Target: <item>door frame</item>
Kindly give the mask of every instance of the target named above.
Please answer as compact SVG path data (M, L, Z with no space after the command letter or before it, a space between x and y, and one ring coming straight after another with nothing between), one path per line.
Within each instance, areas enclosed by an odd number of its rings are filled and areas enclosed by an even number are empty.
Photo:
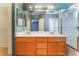
M16 56L16 45L15 32L15 3L12 3L12 56Z

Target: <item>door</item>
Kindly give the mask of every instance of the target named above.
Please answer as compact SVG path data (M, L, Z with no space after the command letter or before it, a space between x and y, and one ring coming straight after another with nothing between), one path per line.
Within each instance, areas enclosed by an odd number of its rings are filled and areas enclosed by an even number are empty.
M38 19L32 19L31 26L31 31L38 31L39 27L38 23Z
M56 18L49 18L49 31L54 32L58 32L58 19Z

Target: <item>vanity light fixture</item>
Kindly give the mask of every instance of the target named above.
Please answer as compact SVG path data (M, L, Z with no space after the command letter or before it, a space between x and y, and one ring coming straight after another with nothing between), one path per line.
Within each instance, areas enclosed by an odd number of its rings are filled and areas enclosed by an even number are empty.
M49 5L51 6L46 6L36 5L34 6L29 6L29 9L32 10L32 9L37 10L43 10L50 11L54 9L54 6Z
M54 6L47 6L47 9L50 10L54 9Z
M51 9L54 9L54 6L50 6Z
M39 5L40 6L38 6L40 10L41 8L43 7Z
M35 8L36 9L38 9L40 7L36 5Z
M29 6L29 9L32 9L32 6Z
M47 11L52 11L54 8L54 6L47 6Z
M47 6L47 9L50 9L50 6Z
M42 6L38 5L36 5L35 8L35 10L41 10Z

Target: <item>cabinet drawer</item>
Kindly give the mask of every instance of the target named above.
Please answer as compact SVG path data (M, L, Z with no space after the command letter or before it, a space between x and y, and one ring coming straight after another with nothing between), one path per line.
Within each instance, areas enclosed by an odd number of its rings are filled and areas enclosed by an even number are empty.
M47 43L47 38L43 37L38 37L40 38L36 38L37 43Z
M36 49L36 44L34 43L27 43L22 46L24 46L24 50L27 51L35 51Z
M19 37L16 37L16 43L19 43L23 41L23 38Z
M44 56L42 55L47 55L47 49L37 49L37 55Z
M55 43L56 42L56 38L55 37L51 37L49 38L48 39L48 43Z
M52 38L48 38L48 42L51 43L56 43L54 42L60 43L65 42L65 37L50 37Z
M26 43L35 43L36 41L34 37L17 37L16 39L16 43L23 43L21 42Z
M37 48L47 48L47 43L37 43Z
M65 43L66 42L66 38L64 37L60 37L62 38L55 38L57 39L56 42L59 43Z

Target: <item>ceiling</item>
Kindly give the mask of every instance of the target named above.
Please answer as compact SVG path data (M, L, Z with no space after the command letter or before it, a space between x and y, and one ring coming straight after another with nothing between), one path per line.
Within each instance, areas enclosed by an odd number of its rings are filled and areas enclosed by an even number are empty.
M39 5L43 7L48 6L54 6L54 10L66 9L75 3L24 3L23 5L23 9L26 10L28 10L29 6L35 7L33 6Z

